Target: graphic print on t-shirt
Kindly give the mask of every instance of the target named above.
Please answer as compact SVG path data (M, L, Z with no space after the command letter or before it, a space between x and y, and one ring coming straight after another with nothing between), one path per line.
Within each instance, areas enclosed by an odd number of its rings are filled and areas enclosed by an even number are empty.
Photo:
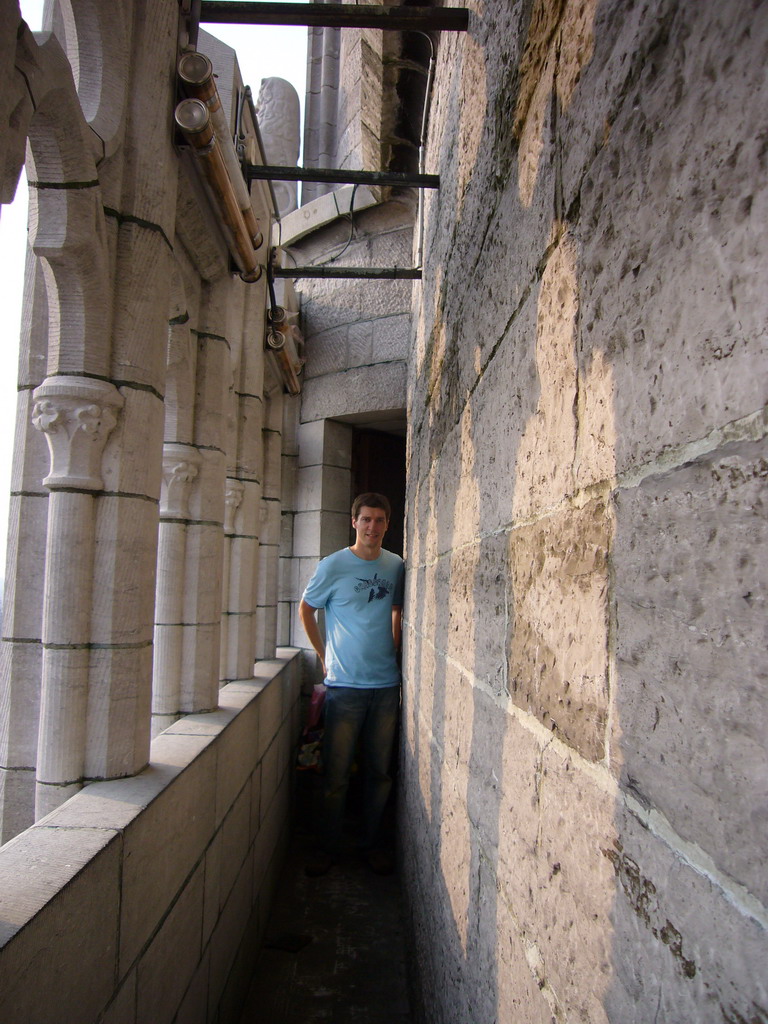
M368 603L374 600L380 600L386 597L393 589L393 585L391 581L381 578L375 573L372 579L368 579L357 577L358 582L355 588L355 592L360 592L369 588Z

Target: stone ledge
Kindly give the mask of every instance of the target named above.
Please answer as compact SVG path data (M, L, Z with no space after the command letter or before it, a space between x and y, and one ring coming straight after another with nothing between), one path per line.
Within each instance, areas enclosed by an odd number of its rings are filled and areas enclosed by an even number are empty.
M273 244L284 248L295 243L305 236L343 216L348 216L350 212L358 213L379 202L366 186L355 186L350 184L342 186L297 209L282 219L281 223L275 225L273 231ZM350 211L354 194L354 211Z
M257 663L253 678L228 684L220 692L220 707L211 713L185 716L152 741L150 764L136 777L91 784L0 850L0 1003L16 1024L84 1024L104 1017L130 975L155 976L141 967L156 961L160 937L166 946L176 918L174 907L184 901L194 916L201 901L218 916L196 960L185 965L190 975L176 986L182 1002L201 962L238 946L246 933L239 927L232 933L220 904L220 871L214 870L224 829L232 829L232 808L239 808L238 823L259 792L264 807L271 803L285 778L294 746L280 742L299 696L301 661L298 649L279 649L277 658ZM259 870L258 858L272 858L287 824L287 804L280 820L269 827L274 842L264 844L257 818L242 841L248 845L243 870L271 880L272 873ZM244 916L254 915L271 894L258 886L247 887L251 903ZM284 763L264 777L260 764L267 750L282 752ZM234 983L226 969L216 991L207 990L205 1003L215 1009L222 994L218 988Z

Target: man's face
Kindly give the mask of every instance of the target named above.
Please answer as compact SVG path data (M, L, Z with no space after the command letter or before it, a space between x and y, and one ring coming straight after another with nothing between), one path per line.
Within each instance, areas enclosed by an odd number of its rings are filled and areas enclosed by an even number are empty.
M356 534L358 544L365 548L377 548L381 546L388 526L388 519L383 509L362 506L357 516L352 518L352 524Z

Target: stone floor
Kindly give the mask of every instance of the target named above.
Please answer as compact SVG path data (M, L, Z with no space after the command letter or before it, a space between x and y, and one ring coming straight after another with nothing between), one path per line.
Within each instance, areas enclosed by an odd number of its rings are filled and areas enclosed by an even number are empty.
M307 878L303 869L310 858L314 840L309 832L297 824L267 926L265 945L259 957L240 1024L411 1024L407 983L404 933L401 918L400 886L397 875L380 877L359 861L351 848L326 876L316 879ZM302 814L301 793L297 806Z

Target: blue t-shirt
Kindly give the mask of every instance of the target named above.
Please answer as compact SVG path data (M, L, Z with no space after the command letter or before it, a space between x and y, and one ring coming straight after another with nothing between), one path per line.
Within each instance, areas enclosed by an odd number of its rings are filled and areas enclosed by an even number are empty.
M347 547L321 560L303 595L303 600L312 607L325 609L327 686L385 687L399 685L400 679L392 631L392 608L403 604L404 578L404 562L398 555L382 549L376 560L361 559Z

